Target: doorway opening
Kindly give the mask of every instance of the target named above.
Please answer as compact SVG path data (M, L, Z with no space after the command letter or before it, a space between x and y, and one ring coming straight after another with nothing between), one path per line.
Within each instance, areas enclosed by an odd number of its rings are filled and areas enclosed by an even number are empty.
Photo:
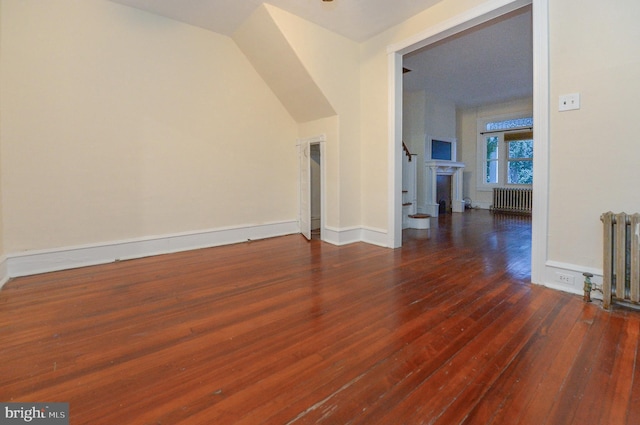
M531 267L531 280L535 283L543 283L546 270L547 250L549 175L549 118L550 104L549 81L549 0L508 0L499 4L489 2L452 18L441 24L428 28L412 37L388 47L389 81L390 98L389 109L389 135L388 152L389 160L388 211L388 247L395 248L402 246L402 223L401 219L402 207L402 162L401 155L403 98L402 91L402 79L403 55L412 52L500 16L528 5L532 5L533 47L533 101L534 131L537 136L533 154L537 159L534 164L532 231Z
M310 207L311 239L316 239L321 240L322 233L321 229L322 215L322 186L321 182L322 176L322 158L320 146L320 143L312 143L310 146Z
M300 168L300 175L299 179L300 191L299 221L300 229L300 233L308 240L323 240L323 231L325 224L325 175L326 177L324 146L325 137L322 135L314 138L298 140Z

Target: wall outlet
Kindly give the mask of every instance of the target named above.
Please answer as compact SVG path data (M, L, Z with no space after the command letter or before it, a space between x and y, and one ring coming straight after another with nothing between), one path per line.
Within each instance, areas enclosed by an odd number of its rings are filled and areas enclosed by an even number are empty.
M575 281L575 277L573 275L557 272L556 273L556 277L557 281L563 284L568 285L573 285Z

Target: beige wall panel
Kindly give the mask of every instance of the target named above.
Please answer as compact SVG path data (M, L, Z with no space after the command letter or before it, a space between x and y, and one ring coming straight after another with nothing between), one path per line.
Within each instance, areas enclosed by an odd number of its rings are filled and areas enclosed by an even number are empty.
M640 144L637 137L640 132L637 103L640 93L640 49L637 44L640 39L640 3L634 0L618 0L614 2L602 2L594 0L555 0L550 3L551 107L549 236L549 260L591 267L602 267L602 236L600 214L607 211L635 213L640 211L640 196L637 189L640 178ZM558 97L568 93L581 93L581 110L558 112Z
M337 186L329 186L327 209L339 212L327 224L341 228L361 225L360 207L361 203L361 150L368 150L367 141L361 139L360 132L360 51L357 43L302 19L285 11L269 5L265 6L313 79L336 112L338 127L338 138L334 140L337 155L328 158L329 173L338 177Z
M106 1L3 1L2 42L2 175L6 252L53 248L175 233L297 219L297 159L295 145L298 127L230 38Z

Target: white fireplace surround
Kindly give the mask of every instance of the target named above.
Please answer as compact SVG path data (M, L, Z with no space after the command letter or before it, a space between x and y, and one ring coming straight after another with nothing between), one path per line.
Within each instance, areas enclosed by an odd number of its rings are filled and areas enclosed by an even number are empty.
M425 213L434 217L438 217L439 205L437 201L437 176L441 175L452 176L451 194L452 208L452 212L464 212L464 202L462 197L463 189L463 171L465 164L460 162L441 160L429 160L425 162L424 178L425 182Z

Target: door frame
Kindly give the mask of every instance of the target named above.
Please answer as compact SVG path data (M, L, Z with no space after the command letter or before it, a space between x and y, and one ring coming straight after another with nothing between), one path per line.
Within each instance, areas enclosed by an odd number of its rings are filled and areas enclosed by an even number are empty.
M324 241L326 233L325 229L326 209L326 185L327 165L325 149L326 135L321 133L320 135L312 137L298 139L296 145L300 154L303 153L304 148L313 145L319 145L320 149L320 201L321 205L320 222L320 230L321 240ZM299 209L298 225L300 229L302 210L302 201L301 196L302 192L301 181L301 177L302 169L300 168L302 163L300 159L298 161L299 166L298 175L298 189L299 201L298 203Z
M532 232L532 282L543 283L547 257L548 227L549 139L549 114L550 110L549 75L549 0L488 0L480 5L398 43L388 47L389 102L388 171L388 247L397 248L402 245L402 204L401 200L402 186L402 159L401 154L402 126L402 69L403 55L437 42L505 14L532 4L533 50L533 102L534 132L536 136L534 147L534 170Z

